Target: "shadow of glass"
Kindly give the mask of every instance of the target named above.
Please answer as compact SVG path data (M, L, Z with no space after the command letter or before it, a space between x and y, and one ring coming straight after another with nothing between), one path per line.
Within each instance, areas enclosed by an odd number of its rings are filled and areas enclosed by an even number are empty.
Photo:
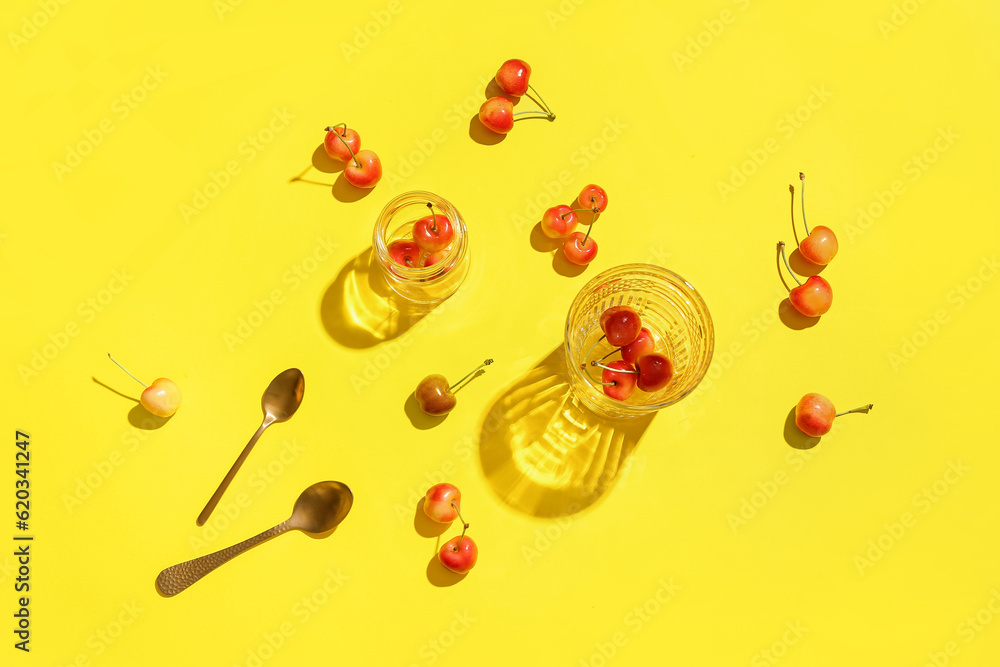
M794 406L788 414L784 426L784 438L787 444L794 448L803 450L812 448L819 444L821 438L808 436L798 429L795 423L795 413L796 409Z
M802 330L814 326L820 321L821 317L808 317L803 315L793 306L787 297L779 303L778 310L778 314L781 321L788 327L794 330Z
M541 517L554 517L570 515L585 509L600 499L613 486L652 419L653 415L625 420L610 420L599 416L582 405L572 392L563 349L561 344L496 400L485 415L480 433L480 458L486 478L499 497L512 507L526 514Z
M373 251L370 247L346 263L324 294L320 306L320 316L327 333L336 341L346 347L360 349L374 346L381 342L395 338L411 328L433 309L433 305L416 304L396 294L385 281L380 268L375 264Z

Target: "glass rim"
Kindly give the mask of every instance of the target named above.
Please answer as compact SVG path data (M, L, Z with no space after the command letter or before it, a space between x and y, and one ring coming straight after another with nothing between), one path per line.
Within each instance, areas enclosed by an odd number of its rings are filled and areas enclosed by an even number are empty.
M420 281L430 284L447 276L448 271L442 271L442 267L456 266L467 254L467 231L464 221L457 209L451 202L436 194L427 191L417 190L399 194L388 202L379 214L373 232L373 248L376 255L391 271L394 278L407 281ZM441 209L455 227L455 242L442 261L427 267L409 267L393 262L388 254L388 245L385 238L389 222L401 209L415 205L421 201L431 203Z

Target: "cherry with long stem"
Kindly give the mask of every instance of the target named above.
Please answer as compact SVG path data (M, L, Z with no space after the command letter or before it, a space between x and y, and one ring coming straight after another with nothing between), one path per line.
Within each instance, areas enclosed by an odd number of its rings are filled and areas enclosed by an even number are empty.
M461 545L461 544L464 539L464 536L467 530L470 526L470 524L464 521L459 508L457 504L453 501L451 501L451 505L454 509L463 523L463 531L459 541L455 548L456 552Z
M805 209L804 202L804 188L805 176L803 172L799 172L799 176L801 184L800 190L801 204L803 222L807 236L811 235L807 224L806 219Z
M349 151L351 155L355 165L359 169L363 167L357 159L356 155L351 147L344 138L344 134L337 132L337 128L343 128L343 132L346 133L347 128L346 123L339 123L339 124L327 127L324 131L333 132Z

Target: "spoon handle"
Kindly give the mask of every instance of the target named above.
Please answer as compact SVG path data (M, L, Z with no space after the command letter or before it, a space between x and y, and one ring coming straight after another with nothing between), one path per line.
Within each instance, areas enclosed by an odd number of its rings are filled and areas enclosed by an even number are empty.
M176 595L187 588L218 567L241 553L290 529L289 521L287 520L270 529L228 548L166 568L157 576L156 585L160 592L168 596Z
M221 499L221 498L264 431L272 422L266 419L254 434L224 478L200 514L196 522L198 526L203 526Z

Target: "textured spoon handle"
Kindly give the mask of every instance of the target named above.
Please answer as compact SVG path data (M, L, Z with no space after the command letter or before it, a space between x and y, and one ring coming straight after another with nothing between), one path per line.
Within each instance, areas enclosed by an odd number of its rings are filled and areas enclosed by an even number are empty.
M245 551L286 531L290 528L288 520L270 529L235 545L219 551L166 568L157 577L156 584L161 593L168 596L176 595L221 565Z
M219 486L206 505L199 516L196 522L199 526L204 525L207 520L250 453L256 443L264 431L272 423L266 419L252 437L222 481Z

